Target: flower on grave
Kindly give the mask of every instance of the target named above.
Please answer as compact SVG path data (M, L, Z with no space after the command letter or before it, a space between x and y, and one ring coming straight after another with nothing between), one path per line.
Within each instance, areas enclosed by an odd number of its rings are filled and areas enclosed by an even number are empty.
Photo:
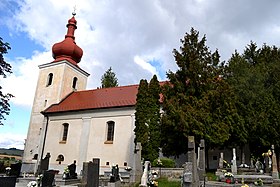
M6 170L7 171L11 170L11 167L7 167L5 168Z
M43 177L43 174L39 174L36 179L38 182L41 182Z
M227 172L223 174L225 175L223 176L228 177L233 177L234 176L231 172Z
M37 182L35 181L30 181L27 185L27 187L37 187Z
M264 157L267 156L271 156L272 154L271 150L269 150L265 153L262 153L263 158Z
M226 168L230 168L230 164L225 160L223 160L223 167Z
M157 176L158 175L158 171L156 170L152 170L151 173L153 176Z
M246 184L245 184L240 187L250 187Z
M257 178L259 179L253 183L257 186L263 186L263 180L261 178Z
M149 182L148 185L148 186L153 187L158 187L158 182L154 180L153 180Z
M159 159L157 159L157 164L158 166L162 166L163 164L161 160Z
M68 167L69 166L65 167L64 172L64 174L69 174L70 172L70 171Z

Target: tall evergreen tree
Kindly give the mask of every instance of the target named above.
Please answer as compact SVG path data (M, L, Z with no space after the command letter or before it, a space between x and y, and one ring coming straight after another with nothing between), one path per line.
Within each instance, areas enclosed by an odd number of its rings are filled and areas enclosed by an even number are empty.
M160 96L160 86L156 76L154 75L149 84L146 80L141 80L139 86L137 97L136 109L135 118L136 118L134 131L136 136L135 143L140 142L142 145L142 157L146 160L152 161L158 157L160 142L160 100L159 102Z
M161 141L161 125L160 120L161 122L160 115L160 95L161 91L159 82L156 75L154 75L152 79L151 79L148 87L149 97L149 101L148 106L149 108L147 112L148 119L149 137L149 152L148 159L152 161L158 157L159 150Z
M279 98L280 78L279 74L280 70L280 51L276 46L271 47L266 45L259 49L255 43L251 42L244 50L243 54L235 53L229 61L229 64L227 70L228 72L226 78L228 82L234 89L235 94L238 98L238 107L239 115L242 116L247 126L247 130L251 137L247 137L247 141L251 146L251 150L257 155L259 155L266 150L273 144L279 149L280 145L278 129L280 128L279 122L280 118L280 102Z
M148 127L147 111L148 111L147 103L149 103L148 84L147 80L142 79L140 82L137 95L135 113L135 130L134 128L135 137L134 141L135 143L140 142L142 146L142 157L146 158L146 155L148 155L149 151L147 147L148 147L149 134Z
M0 36L0 76L4 76L2 77L6 79L7 73L12 73L12 68L10 64L6 62L4 58L4 54L7 54L8 52L11 48L9 44L9 43L4 42L2 38ZM10 109L9 99L13 97L13 95L9 93L6 94L2 92L2 86L0 86L0 100L1 98L0 105L0 125L3 125L3 120L5 120L5 115L9 115Z
M118 80L115 73L113 72L111 66L103 75L101 79L101 87L104 88L114 87L118 86Z
M235 118L227 115L232 115L235 111L235 106L228 97L226 93L230 92L230 88L223 79L224 67L223 63L220 63L218 51L211 53L206 44L206 38L204 35L200 41L199 36L199 32L192 28L190 33L186 33L185 37L181 41L182 45L179 51L175 49L173 52L178 69L176 72L168 71L167 76L170 83L165 85L163 90L164 100L163 104L162 131L164 138L162 142L163 152L167 155L178 155L187 151L187 137L191 135L195 136L197 140L204 138L209 145L216 145L223 144L230 136L230 127Z

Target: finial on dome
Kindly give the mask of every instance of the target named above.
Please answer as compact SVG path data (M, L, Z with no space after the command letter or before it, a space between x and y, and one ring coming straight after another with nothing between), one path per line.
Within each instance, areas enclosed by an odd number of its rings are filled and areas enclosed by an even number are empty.
M72 15L75 16L76 14L76 4L73 8L73 10Z

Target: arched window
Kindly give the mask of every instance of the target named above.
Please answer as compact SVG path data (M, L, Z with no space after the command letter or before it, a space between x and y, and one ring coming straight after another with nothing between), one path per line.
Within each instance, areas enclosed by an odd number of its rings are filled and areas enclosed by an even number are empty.
M64 157L61 153L60 156L59 154L56 160L57 161L64 161Z
M69 124L68 123L64 123L63 125L63 129L62 140L63 141L65 142L67 139Z
M115 122L113 121L108 121L107 124L107 141L111 142L112 140L113 142L114 136L114 130Z
M47 82L47 86L50 86L52 84L53 78L53 73L50 73L48 76Z
M33 158L31 159L36 160L38 159L38 154L34 154Z
M74 89L76 89L78 78L76 77L73 78L72 87Z

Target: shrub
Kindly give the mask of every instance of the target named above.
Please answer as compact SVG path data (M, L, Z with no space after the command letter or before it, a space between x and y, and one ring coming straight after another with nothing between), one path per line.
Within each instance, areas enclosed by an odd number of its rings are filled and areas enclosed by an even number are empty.
M167 158L162 158L159 160L160 159L156 159L152 162L152 166L155 167L171 168L174 168L175 166L175 161L173 159Z

